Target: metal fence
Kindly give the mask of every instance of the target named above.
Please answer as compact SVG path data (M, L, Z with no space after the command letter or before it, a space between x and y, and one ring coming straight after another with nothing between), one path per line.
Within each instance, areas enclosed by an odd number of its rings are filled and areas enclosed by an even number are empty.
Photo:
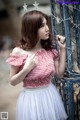
M69 118L67 119L72 120L80 120L80 5L76 4L65 4L65 0L63 0L64 2L64 4L60 4L55 1L57 0L50 0L51 8L51 16L52 30L54 37L58 34L60 34L66 37L66 53L67 51L66 60L66 70L64 76L64 78L59 80L60 79L56 79L56 84L59 88L60 94L61 92L62 97L65 107L67 113ZM57 47L58 49L58 46Z

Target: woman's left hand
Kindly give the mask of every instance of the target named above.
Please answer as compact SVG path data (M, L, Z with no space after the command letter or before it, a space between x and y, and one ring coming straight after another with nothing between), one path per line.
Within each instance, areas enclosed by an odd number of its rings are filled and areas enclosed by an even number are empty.
M57 39L59 47L63 49L67 48L66 47L66 41L64 36L58 35L57 34Z

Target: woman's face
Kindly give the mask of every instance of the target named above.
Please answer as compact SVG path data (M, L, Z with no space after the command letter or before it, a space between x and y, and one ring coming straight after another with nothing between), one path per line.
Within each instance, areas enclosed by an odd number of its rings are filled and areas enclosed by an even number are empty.
M47 24L47 21L44 17L41 28L39 28L38 32L39 40L44 39L42 40L47 40L49 37L49 28Z

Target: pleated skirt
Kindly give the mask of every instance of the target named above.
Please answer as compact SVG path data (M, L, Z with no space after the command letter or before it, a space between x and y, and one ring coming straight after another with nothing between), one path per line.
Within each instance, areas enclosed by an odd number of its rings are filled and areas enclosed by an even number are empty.
M67 115L65 111L63 103L60 95L58 91L55 86L51 83L51 84L45 87L35 88L27 89L29 88L24 88L21 92L17 101L16 114L16 120L65 120L67 119Z

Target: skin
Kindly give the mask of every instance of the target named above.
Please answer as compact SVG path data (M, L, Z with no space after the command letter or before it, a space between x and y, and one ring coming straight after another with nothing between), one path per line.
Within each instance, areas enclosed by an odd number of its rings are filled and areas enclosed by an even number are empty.
M37 60L37 56L35 55L35 51L36 51L42 48L40 41L42 39L46 40L47 39L49 38L49 27L48 27L46 19L44 17L42 27L38 30L39 40L35 47L30 51L25 51L18 47L14 48L11 54L20 55L24 53L24 54L28 54L28 57L25 63L25 65L24 65L22 70L20 71L19 72L19 67L13 66L11 64L10 75L10 84L14 86L18 84L22 81L23 81L23 80L28 73L36 66L38 62ZM63 41L65 41L65 37L61 36L62 35L57 35L57 38L58 44L60 48L60 60L57 59L54 61L56 73L56 76L60 78L63 77L64 72L66 64L66 52L65 47L66 49L66 43Z

